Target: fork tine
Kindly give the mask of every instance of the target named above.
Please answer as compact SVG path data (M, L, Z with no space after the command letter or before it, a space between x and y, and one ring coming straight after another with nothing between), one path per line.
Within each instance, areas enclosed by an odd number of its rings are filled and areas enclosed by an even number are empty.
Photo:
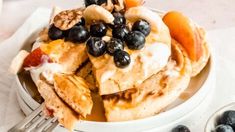
M41 116L27 128L23 131L28 132L29 132L33 130L34 128L35 130L35 128L38 124L44 120L45 120L45 117L43 116Z
M42 131L46 132L50 132L59 124L58 121L59 120L54 120L56 121L52 123L52 125L44 130Z
M22 121L13 127L7 132L19 132L21 131L28 132L34 131L32 132L42 132L46 128L45 132L46 131L52 131L58 124L57 118L51 118L45 117L42 111L44 104L43 102L35 111L34 111Z
M36 117L40 114L41 111L42 113L42 109L44 105L44 103L42 104L34 111L32 113L19 123L7 131L9 132L13 132L21 130L24 130L26 125L28 124Z
M56 120L56 117L54 117L52 118L47 119L44 123L39 126L36 127L36 131L34 132L41 132L49 125L51 125L51 123L55 123L51 121Z

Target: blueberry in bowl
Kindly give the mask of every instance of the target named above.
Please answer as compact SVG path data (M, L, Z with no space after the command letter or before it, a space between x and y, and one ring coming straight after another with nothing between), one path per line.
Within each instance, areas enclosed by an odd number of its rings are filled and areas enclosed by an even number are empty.
M219 124L231 125L229 126L233 127L234 130L235 128L235 110L227 110L229 111L225 111L221 117L220 116Z
M179 125L177 126L174 128L173 128L171 132L190 132L189 128L187 126L183 125Z
M235 130L235 126L234 128L235 122L235 102L232 103L227 105L223 107L214 113L208 120L205 128L205 132L234 132Z
M228 125L221 124L221 125L216 126L216 127L214 131L215 132L234 132L232 127Z

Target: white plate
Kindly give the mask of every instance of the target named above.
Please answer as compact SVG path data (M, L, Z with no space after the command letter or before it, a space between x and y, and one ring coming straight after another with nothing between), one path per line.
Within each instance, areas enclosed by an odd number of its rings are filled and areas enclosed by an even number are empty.
M181 119L185 117L195 109L200 106L200 105L208 94L214 87L213 82L215 78L214 62L213 53L212 54L210 60L207 65L201 73L196 77L191 80L189 88L185 91L184 96L190 98L184 99L180 98L171 104L166 110L166 111L154 116L143 119L136 120L132 121L118 122L105 122L83 121L78 121L76 124L75 129L78 130L91 132L96 131L109 132L111 131L116 132L123 131L121 132L140 131L144 131L154 129L154 131L158 131L162 132L170 130L169 124L176 123ZM30 110L37 108L39 105L30 95L26 88L28 84L20 82L18 77L16 77L17 82L18 86L18 97L20 104L21 108L23 109L26 114L29 114ZM32 42L35 38L35 36L29 38L25 37L26 45ZM36 21L40 24L37 25L41 25L45 23L45 21ZM34 32L38 32L39 27L34 27ZM49 18L40 18L43 20Z

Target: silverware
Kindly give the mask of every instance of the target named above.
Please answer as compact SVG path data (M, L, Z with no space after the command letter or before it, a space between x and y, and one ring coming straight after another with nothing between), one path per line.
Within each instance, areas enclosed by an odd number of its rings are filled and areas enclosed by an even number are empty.
M46 117L43 112L44 103L42 103L39 107L23 120L16 125L7 131L10 132L51 132L58 124L57 118L53 117L54 118L48 117Z

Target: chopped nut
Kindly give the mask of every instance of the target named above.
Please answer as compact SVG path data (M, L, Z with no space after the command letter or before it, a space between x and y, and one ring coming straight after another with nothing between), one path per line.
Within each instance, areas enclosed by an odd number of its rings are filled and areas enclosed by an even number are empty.
M114 4L114 10L118 12L124 9L125 8L124 4L124 0L116 0L117 2L117 4Z
M110 41L111 37L107 36L103 36L105 37L102 37L102 40L106 42Z
M79 8L79 9L70 10L66 10L61 12L54 17L54 25L58 28L62 30L67 30L71 28L80 21L81 17L82 19L83 8Z
M113 5L112 0L107 0L107 3L102 4L101 6L110 12L112 12L114 8L114 3Z

